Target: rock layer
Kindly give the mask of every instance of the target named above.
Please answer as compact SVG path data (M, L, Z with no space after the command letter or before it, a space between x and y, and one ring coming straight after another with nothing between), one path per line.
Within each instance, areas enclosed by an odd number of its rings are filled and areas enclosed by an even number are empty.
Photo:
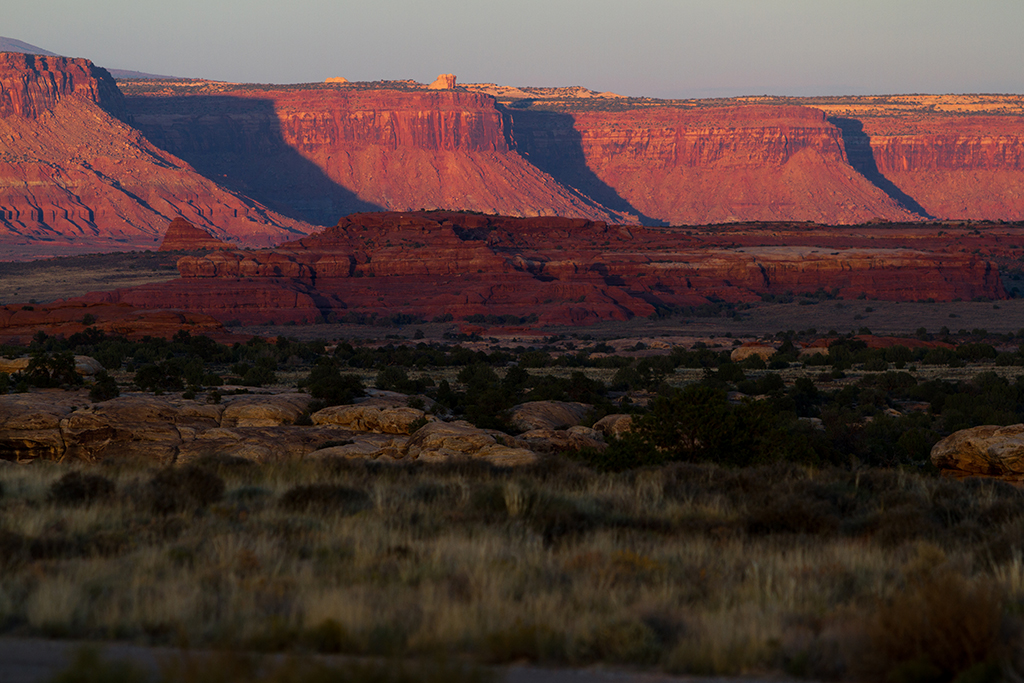
M951 240L934 252L926 230L916 227L863 227L840 234L825 226L789 225L719 227L699 235L683 229L626 227L577 219L553 218L520 219L455 213L435 212L406 214L356 214L317 235L265 251L222 251L179 259L180 280L84 297L83 302L125 303L141 309L176 308L247 323L307 322L351 315L466 319L511 316L545 324L580 324L650 315L657 310L704 304L712 301L751 302L766 294L826 291L848 299L864 295L898 301L1005 297L995 266Z
M639 213L651 221L661 221L675 225L741 221L808 220L823 223L859 223L875 218L910 220L915 218L848 164L841 130L827 121L820 110L804 107L756 105L688 110L677 107L658 107L612 112L512 112L517 147L534 163L559 179L615 209Z

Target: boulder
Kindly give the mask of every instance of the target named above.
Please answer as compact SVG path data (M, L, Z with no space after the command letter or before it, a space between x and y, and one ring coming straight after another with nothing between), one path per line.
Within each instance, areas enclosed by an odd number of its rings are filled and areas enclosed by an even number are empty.
M100 362L93 358L88 356L83 356L75 355L75 370L79 375L88 376L93 376L105 370Z
M25 370L28 366L30 358L26 357L11 359L0 357L0 373L13 374Z
M529 450L500 443L495 436L464 421L446 422L434 421L416 431L409 440L406 446L406 455L411 459L429 461L444 461L463 458L482 458L494 464L504 466L528 464L538 461L537 455Z
M313 399L307 394L293 392L277 394L255 394L226 397L221 427L268 427L293 424L303 415Z
M945 472L957 476L995 476L1015 480L1024 480L1024 424L1006 426L986 425L958 431L936 443L931 452L931 460L934 465Z
M432 421L436 419L432 416L426 416L424 411L405 406L393 407L382 407L365 405L345 405L328 407L310 416L315 425L333 425L354 431L390 434L409 434L413 431L411 427L418 421L425 419Z
M773 346L759 343L747 343L733 349L730 355L730 360L734 362L740 362L753 356L757 356L766 361L773 356L777 352L777 348Z
M633 416L628 414L610 414L597 421L594 425L594 429L601 433L606 437L611 436L617 437L632 430Z
M509 419L513 427L522 432L539 429L555 429L578 425L586 415L591 406L582 403L555 401L536 401L520 404L513 408Z
M45 390L36 393L0 395L0 460L18 461L39 458L57 460L64 456L65 444L60 429L60 421L73 410L69 399L74 397L75 393L58 390Z
M349 458L379 459L380 458L397 460L403 458L407 439L399 437L365 433L353 435L350 443L322 448L312 452L305 456L309 459Z
M607 446L600 431L580 426L574 426L566 430L537 429L524 432L517 437L519 441L525 442L526 447L530 450L540 453L554 453L586 449L605 450Z
M176 425L177 411L171 403L160 398L145 396L123 396L72 412L60 421L61 434L66 446L65 456L91 461L96 461L111 457L137 458L161 464L173 463L183 439Z

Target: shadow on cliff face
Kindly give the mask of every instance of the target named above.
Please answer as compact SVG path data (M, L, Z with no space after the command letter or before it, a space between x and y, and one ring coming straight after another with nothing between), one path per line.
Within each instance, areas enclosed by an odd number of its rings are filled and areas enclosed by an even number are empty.
M614 211L638 216L641 223L647 226L668 226L667 222L643 214L602 180L588 167L580 134L576 129L572 115L549 111L533 111L511 108L502 108L506 121L506 129L511 131L511 144L522 156L539 169L550 175L561 184ZM533 101L521 101L528 106Z
M354 212L381 211L382 207L362 200L351 190L336 183L316 165L305 158L285 141L273 101L256 98L197 95L170 97L135 96L126 98L127 107L136 127L155 145L185 160L204 176L224 187L254 199L283 215L317 225L332 226L343 216Z
M870 137L864 132L862 122L853 118L829 117L828 121L841 130L850 165L870 182L883 191L903 208L928 219L935 219L920 204L884 176L878 168L870 142Z

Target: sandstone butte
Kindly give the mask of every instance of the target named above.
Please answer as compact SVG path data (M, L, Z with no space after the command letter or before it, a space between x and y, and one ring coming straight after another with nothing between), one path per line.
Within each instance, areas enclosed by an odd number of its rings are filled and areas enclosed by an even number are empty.
M231 249L232 245L213 237L210 233L195 226L183 218L179 217L173 220L168 227L160 244L159 251L190 251L220 249Z
M758 300L761 295L826 290L851 299L863 294L894 301L1002 298L1006 296L992 262L972 253L968 244L919 226L863 226L840 233L829 227L794 224L708 227L704 232L675 228L648 228L566 218L518 218L451 212L353 214L323 232L267 250L223 250L178 259L179 280L87 295L77 304L120 304L143 310L172 309L246 323L307 323L353 313L386 317L403 314L429 319L449 315L457 320L476 315L536 316L539 324L583 324L651 315L660 308L700 305L712 301L741 302Z
M0 52L0 208L0 258L30 258L71 253L156 248L169 221L178 215L240 246L267 246L311 232L310 225L275 214L259 203L230 192L196 172L189 164L150 143L139 131L129 125L124 98L110 74L87 60Z

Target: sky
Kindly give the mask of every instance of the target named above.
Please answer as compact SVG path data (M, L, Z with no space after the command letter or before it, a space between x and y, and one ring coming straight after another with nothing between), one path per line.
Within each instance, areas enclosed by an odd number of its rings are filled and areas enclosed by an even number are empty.
M839 95L917 93L1024 93L1024 2L1017 0L621 0L173 0L0 0L0 34L64 55L89 58L100 66L168 75L253 83L305 83L340 76L356 81L411 79L429 84L439 73L456 73L459 82L528 86L581 86L631 96L678 98L754 95Z

